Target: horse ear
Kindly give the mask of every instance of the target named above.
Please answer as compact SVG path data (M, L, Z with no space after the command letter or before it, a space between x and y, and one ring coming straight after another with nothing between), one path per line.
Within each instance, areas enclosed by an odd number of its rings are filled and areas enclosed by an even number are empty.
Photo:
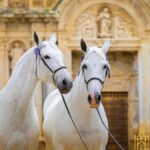
M104 52L105 56L108 51L110 47L110 39L107 39L104 44L102 48L103 54Z
M54 32L50 37L50 39L49 40L56 44L57 40L56 35Z
M82 39L81 38L80 44L82 51L86 52L87 50L87 46L84 40Z
M36 32L35 30L34 33L34 40L35 44L39 46L41 43L41 42L40 38Z

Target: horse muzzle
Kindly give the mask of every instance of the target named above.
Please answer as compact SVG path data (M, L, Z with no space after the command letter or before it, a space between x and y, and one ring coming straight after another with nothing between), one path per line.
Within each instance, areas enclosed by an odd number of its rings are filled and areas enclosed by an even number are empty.
M88 96L88 100L90 108L98 108L101 100L101 98L100 94L96 94L92 93Z
M62 82L61 82L58 84L57 85L58 88L62 94L66 94L71 90L73 83L72 85L72 80L69 80L63 79Z

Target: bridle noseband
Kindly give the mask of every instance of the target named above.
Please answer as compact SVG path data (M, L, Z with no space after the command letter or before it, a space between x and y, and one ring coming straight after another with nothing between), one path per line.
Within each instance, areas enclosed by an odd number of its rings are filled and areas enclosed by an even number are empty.
M93 77L91 78L87 81L86 82L85 75L84 73L84 80L88 88L88 86L89 82L93 80L97 80L103 85L104 83L105 82L100 79L96 77Z
M60 67L53 71L48 65L44 59L42 57L40 52L42 48L43 48L47 45L43 45L40 47L36 47L34 50L35 55L36 53L36 72L35 70L36 74L35 72L37 78L38 78L37 71L37 59L39 54L40 58L44 64L50 71L52 74L54 84L56 85L54 77L56 73L62 69L67 69L67 67L63 66Z
M102 85L103 87L104 84L104 80L103 82L100 78L94 77L89 78L91 79L86 80L85 77L84 69L83 68L84 80L87 88L88 90L88 84L93 80L98 80Z

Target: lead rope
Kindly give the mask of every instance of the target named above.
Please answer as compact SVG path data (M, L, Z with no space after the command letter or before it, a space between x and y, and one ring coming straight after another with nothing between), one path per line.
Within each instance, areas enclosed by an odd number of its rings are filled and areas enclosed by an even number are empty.
M97 107L96 111L97 109L98 114L103 125L108 132L109 134L116 144L117 146L118 144L118 148L119 146L121 150L125 150L126 149L122 147L119 143L114 137L110 131L106 126L102 119L102 118L98 109Z
M76 122L74 122L68 107L64 97L62 93L59 91L61 95L65 106L67 111L74 126L79 136L79 137L83 144L86 150L88 150L88 148L81 135L75 123Z

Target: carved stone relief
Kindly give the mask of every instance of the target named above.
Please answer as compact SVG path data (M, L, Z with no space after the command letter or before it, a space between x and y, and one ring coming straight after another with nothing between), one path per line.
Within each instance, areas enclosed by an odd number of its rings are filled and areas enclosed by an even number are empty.
M75 25L76 30L75 32L75 36L79 37L80 36L90 37L107 38L130 38L137 37L137 28L135 22L131 16L123 9L114 5L109 4L103 5L105 4L101 4L99 5L95 5L91 7L88 8L85 12L81 13L77 19Z
M12 47L9 52L8 57L9 55L9 69L10 75L15 66L18 61L22 55L23 55L24 51L23 47L21 47L21 43L17 42L14 42Z
M95 28L95 22L94 24L95 20L94 17L90 14L86 12L82 14L81 14L76 23L76 36L85 37L92 37L94 36Z
M28 5L29 1L27 0L9 0L8 3L10 8L24 8L28 7Z

